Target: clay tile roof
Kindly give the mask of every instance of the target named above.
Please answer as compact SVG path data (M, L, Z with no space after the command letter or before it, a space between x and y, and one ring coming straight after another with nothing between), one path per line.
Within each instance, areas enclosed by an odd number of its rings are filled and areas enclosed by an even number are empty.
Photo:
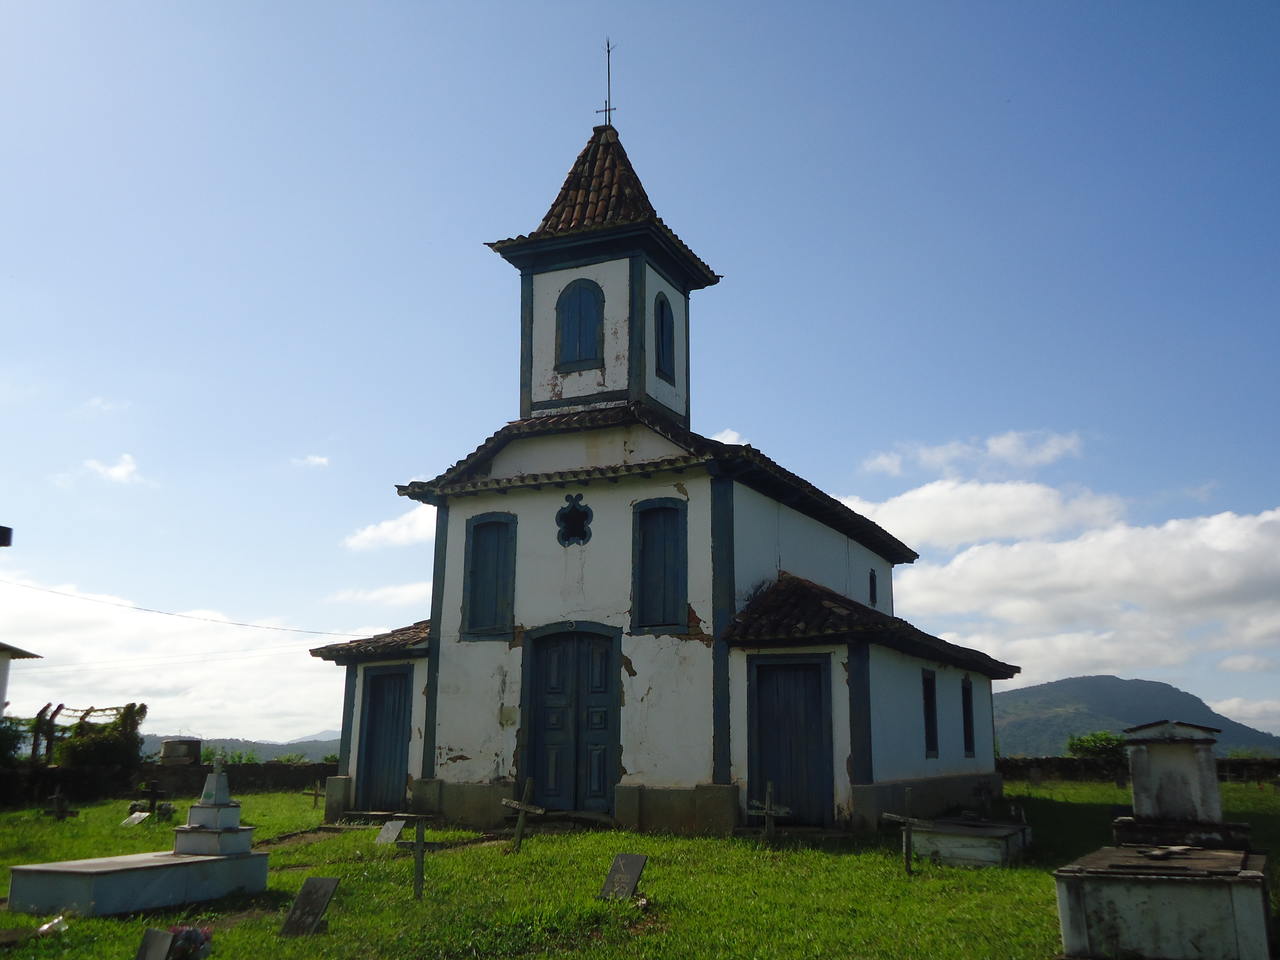
M426 644L430 635L431 621L425 620L386 633L367 638L332 644L309 650L312 656L341 664L350 662L419 656L426 655L425 646L422 650L412 649Z
M656 212L627 156L614 127L605 125L595 127L592 136L572 166L558 195L532 236L548 232L559 233L569 230L640 222L656 218Z
M861 639L892 648L909 655L974 671L995 679L1008 679L1020 671L1019 667L998 661L979 651L957 645L925 633L904 620L888 615L812 582L783 572L775 583L756 596L734 617L724 635L729 646L750 647L775 646Z

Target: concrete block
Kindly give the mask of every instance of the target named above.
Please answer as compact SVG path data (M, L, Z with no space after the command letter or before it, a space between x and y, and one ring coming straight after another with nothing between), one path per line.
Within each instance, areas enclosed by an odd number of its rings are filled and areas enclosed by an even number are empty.
M325 788L325 804L324 823L336 823L351 806L350 796L351 794L352 778L347 776L331 776L326 779Z
M730 836L738 825L739 807L739 787L734 784L698 784L694 788L695 824L697 832L701 834L720 836Z
M617 785L614 790L614 819L625 829L637 831L642 829L641 813L644 789L643 785Z
M442 808L441 798L442 786L442 781L437 778L413 780L410 789L409 811L413 813L440 813Z
M510 781L500 781L489 783L451 783L446 781L441 783L440 794L440 812L445 820L479 829L494 829L504 825L508 808L501 804L502 798L514 798L514 783Z
M641 824L644 831L692 834L697 833L697 823L694 790L689 788L671 788L645 787L642 795L641 810Z
M881 814L887 812L924 818L935 817L956 808L981 810L983 798L995 799L1002 795L1002 780L998 773L964 774L852 786L851 826L858 829L877 830ZM907 787L911 789L910 808L908 812L906 794Z

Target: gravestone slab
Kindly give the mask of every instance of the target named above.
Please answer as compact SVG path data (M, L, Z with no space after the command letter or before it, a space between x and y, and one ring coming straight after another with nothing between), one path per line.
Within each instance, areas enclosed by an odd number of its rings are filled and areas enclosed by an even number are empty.
M636 854L616 854L598 898L603 899L628 899L635 895L642 872L647 862L647 856Z
M391 820L384 823L375 840L375 844L387 844L397 842L401 832L406 824L406 820L400 820Z
M339 883L339 878L309 877L304 883L280 931L280 936L295 936L313 934L319 930L325 913Z
M140 811L131 814L119 825L124 826L136 826L152 815L148 812L144 811Z
M169 954L173 944L174 936L173 932L150 928L145 931L134 960L168 960Z

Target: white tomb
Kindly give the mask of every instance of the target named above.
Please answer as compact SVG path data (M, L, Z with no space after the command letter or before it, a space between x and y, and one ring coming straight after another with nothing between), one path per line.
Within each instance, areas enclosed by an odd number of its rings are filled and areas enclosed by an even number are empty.
M84 916L122 913L215 899L236 891L252 893L266 889L268 854L251 852L253 827L240 826L240 804L230 798L226 774L218 760L206 780L200 800L190 808L186 825L175 827L174 850L121 856L18 866L12 867L9 900L10 911L39 914L72 911Z

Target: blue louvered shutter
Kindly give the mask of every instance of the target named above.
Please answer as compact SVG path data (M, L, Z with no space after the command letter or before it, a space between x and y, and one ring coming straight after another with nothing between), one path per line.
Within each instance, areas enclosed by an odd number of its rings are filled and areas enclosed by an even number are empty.
M655 310L655 340L656 374L663 379L673 383L675 378L674 349L674 324L671 306L665 296L659 296L656 301Z
M509 522L497 520L475 524L470 530L467 617L466 628L470 630L488 630L509 626L512 618L513 568L513 527Z
M638 624L643 626L674 625L680 623L679 608L684 592L684 545L681 537L679 512L673 508L658 507L642 510L638 519L639 548L638 553L637 592Z

